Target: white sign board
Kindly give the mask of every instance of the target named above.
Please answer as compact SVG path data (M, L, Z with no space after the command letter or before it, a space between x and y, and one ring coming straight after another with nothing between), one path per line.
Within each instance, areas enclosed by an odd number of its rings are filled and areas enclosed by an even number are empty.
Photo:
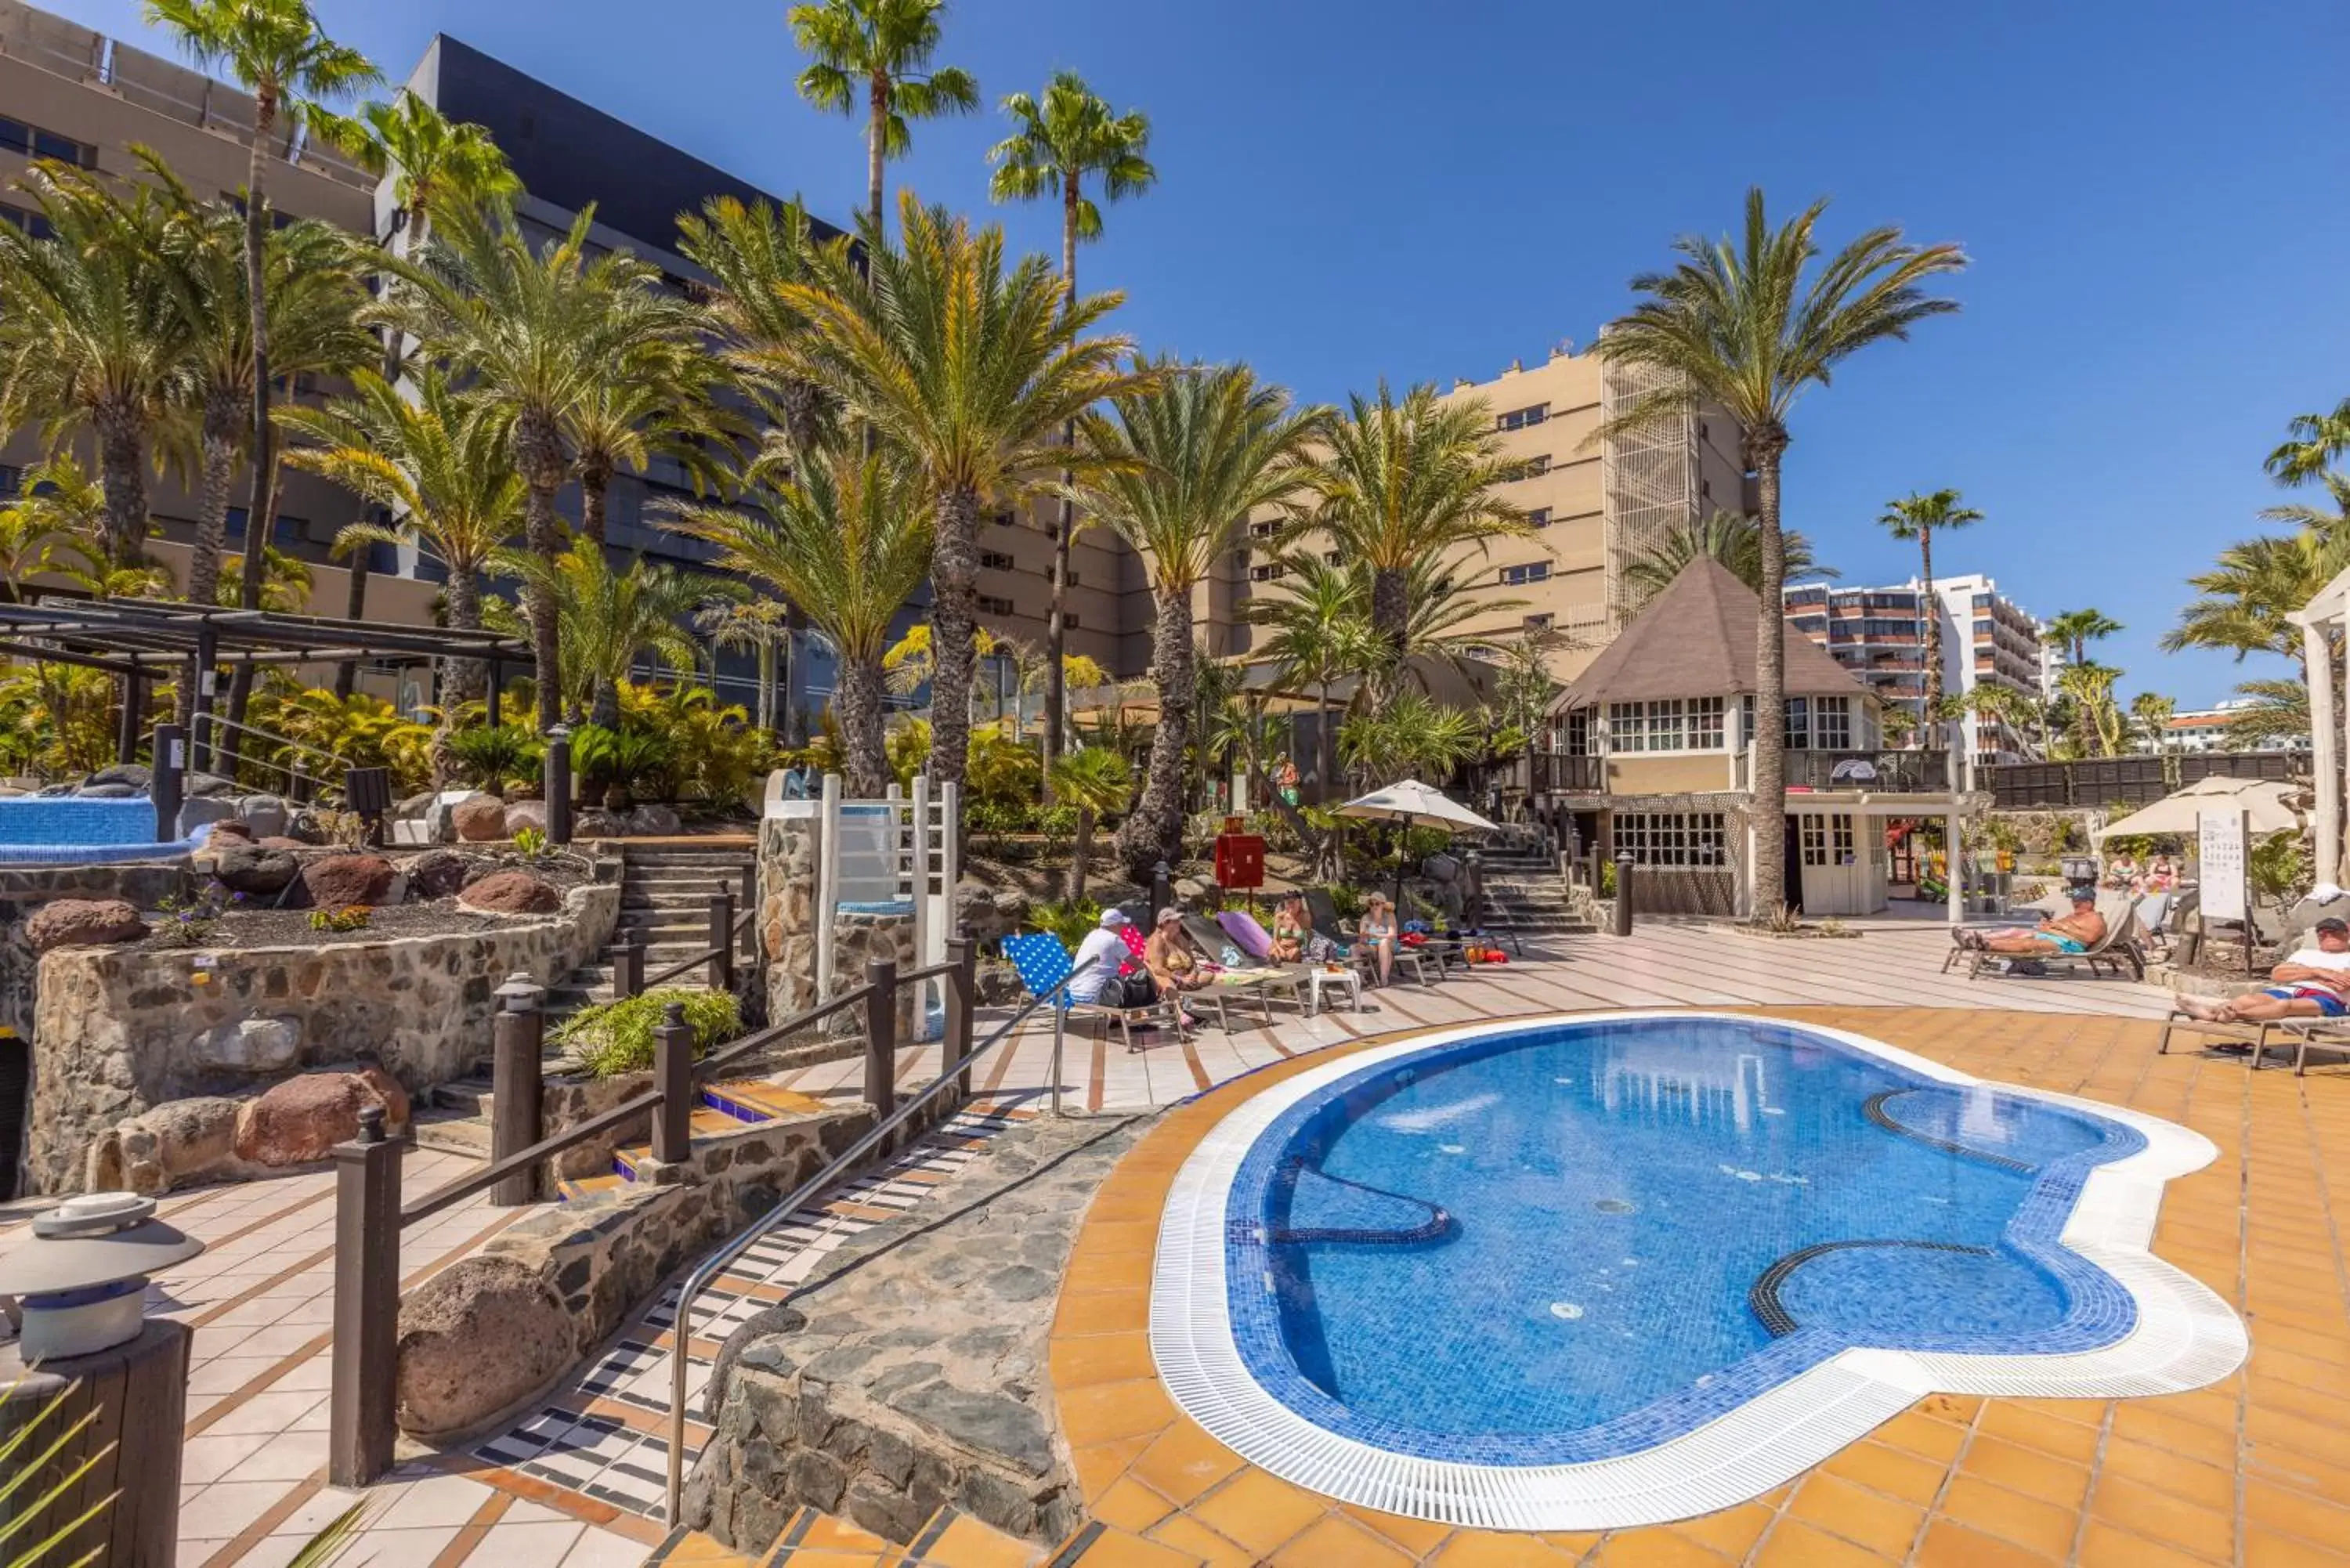
M2247 814L2241 806L2223 809L2204 809L2199 812L2199 872L2201 915L2208 919L2242 921L2246 919L2247 849Z

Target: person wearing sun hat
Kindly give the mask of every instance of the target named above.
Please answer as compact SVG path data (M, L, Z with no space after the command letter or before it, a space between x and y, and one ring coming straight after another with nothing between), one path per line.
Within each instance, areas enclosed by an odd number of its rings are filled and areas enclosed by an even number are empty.
M1145 962L1162 996L1180 997L1184 992L1199 990L1211 983L1203 961L1182 929L1180 909L1171 907L1159 909L1155 918L1153 932L1146 947ZM1197 1024L1197 1021L1185 1008L1186 1023Z

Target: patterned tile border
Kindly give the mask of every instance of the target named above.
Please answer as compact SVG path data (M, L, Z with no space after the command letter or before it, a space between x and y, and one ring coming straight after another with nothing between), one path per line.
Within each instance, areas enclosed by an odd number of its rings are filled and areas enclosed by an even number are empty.
M2136 1300L2137 1324L2116 1344L2066 1354L2000 1355L1846 1349L1689 1433L1631 1454L1574 1463L1507 1466L1421 1458L1386 1450L1322 1428L1279 1400L1250 1376L1233 1337L1227 1303L1225 1199L1243 1157L1284 1111L1364 1069L1433 1049L1552 1023L1709 1018L1752 1023L1731 1014L1629 1012L1575 1014L1442 1030L1353 1053L1284 1078L1241 1103L1201 1139L1175 1178L1160 1225L1149 1313L1150 1343L1162 1381L1179 1406L1222 1442L1274 1475L1347 1503L1450 1524L1525 1531L1591 1530L1669 1521L1739 1504L1795 1478L1929 1393L2106 1397L2180 1392L2223 1378L2244 1360L2248 1339L2237 1315L2206 1288L2147 1251L2165 1181L2206 1166L2218 1152L2207 1138L2158 1118L2009 1085L2001 1089L2124 1123L2147 1139L2143 1150L2091 1169L2061 1238L2065 1246L2102 1267ZM1809 1031L1939 1083L1966 1087L1980 1081L1922 1057L1845 1031L1805 1026Z

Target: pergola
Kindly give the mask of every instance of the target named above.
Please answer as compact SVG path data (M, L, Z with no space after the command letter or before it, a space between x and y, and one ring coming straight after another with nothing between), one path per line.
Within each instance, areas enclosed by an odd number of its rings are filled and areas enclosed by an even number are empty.
M488 720L499 723L499 689L507 668L536 668L528 642L484 632L135 600L89 600L45 597L31 604L0 604L0 657L57 662L111 672L128 682L119 750L126 762L135 749L145 680L180 677L192 684L194 714L209 716L213 694L206 675L223 666L288 666L377 659L421 663L446 659L478 659L489 666Z
M2336 576L2299 611L2285 617L2301 629L2310 704L2316 803L2314 827L2317 879L2339 883L2344 876L2342 829L2345 797L2345 738L2342 725L2335 722L2336 689L2343 680L2342 657L2336 650L2336 639L2350 637L2350 569Z

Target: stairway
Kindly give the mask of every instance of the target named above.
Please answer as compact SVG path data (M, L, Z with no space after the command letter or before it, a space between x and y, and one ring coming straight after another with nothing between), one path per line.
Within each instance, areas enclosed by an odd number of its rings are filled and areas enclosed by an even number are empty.
M1500 846L1480 852L1486 906L1482 924L1488 932L1527 940L1587 933L1596 930L1596 912L1586 891L1571 887L1560 873L1552 853L1537 844L1519 846Z
M710 947L709 897L718 890L733 892L738 917L755 887L754 841L746 837L713 837L702 842L621 843L624 862L618 929L633 933L646 946L642 973L649 977ZM417 1145L487 1160L490 1156L493 1085L485 1060L466 1078L433 1087L414 1120ZM575 969L548 988L542 1004L549 1037L562 1022L589 1004L613 1000L614 971L608 952ZM669 988L704 989L707 971L697 967L664 983ZM567 1066L561 1049L549 1044L542 1068L552 1075Z
M695 1532L678 1528L644 1562L644 1568L1200 1568L1201 1560L1096 1521L1085 1523L1055 1549L1010 1536L951 1506L941 1507L911 1542L902 1547L813 1508L803 1508L794 1514L771 1547L750 1554L737 1552Z

